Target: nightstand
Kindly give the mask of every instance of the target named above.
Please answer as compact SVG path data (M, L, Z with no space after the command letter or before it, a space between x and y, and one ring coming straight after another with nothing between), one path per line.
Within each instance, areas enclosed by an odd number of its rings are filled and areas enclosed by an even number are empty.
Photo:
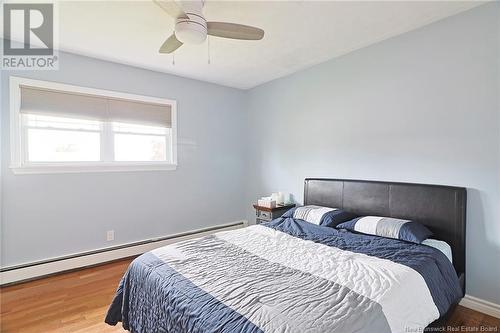
M283 214L290 209L295 207L297 205L293 204L283 205L278 205L274 208L270 208L258 206L259 205L254 204L253 207L255 208L256 212L256 224L259 224L264 222L268 222L279 217Z

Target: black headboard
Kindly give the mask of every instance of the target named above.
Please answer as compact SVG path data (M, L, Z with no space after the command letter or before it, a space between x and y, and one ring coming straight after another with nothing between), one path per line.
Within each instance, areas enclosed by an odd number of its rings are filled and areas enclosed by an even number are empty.
M317 205L340 208L361 215L371 215L384 216L415 220L425 225L434 233L433 238L445 241L451 246L453 253L453 263L458 275L463 275L461 283L465 284L464 278L465 274L465 239L466 217L466 188L446 186L390 182L355 180L307 178L304 184L304 205Z

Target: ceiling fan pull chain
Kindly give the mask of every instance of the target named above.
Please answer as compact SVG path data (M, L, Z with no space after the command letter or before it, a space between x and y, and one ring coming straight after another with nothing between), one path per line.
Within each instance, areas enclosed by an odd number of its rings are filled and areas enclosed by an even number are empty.
M209 66L211 64L210 51L210 36L207 36L207 42L208 58L208 62Z
M173 53L172 51L172 65L175 66L175 49ZM175 36L175 28L172 33L172 36L176 37Z

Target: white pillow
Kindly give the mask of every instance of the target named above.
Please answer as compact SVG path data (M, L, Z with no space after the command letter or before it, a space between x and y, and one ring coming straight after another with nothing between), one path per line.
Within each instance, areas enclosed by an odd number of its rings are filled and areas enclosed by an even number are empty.
M435 248L439 250L446 255L446 256L453 264L452 255L452 250L449 244L443 241L429 238L425 240L421 243L421 244L429 246Z

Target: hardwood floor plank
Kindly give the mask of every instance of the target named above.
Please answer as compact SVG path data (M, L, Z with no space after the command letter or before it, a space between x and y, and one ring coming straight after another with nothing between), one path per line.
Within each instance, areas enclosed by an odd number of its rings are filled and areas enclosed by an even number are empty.
M120 279L126 270L132 258L122 260L95 267L49 277L16 285L0 288L0 332L9 333L37 333L44 332L67 333L95 333L124 332L120 323L115 327L104 324L104 317L118 285ZM463 307L458 306L448 321L445 332L465 332L460 327L469 327L468 332L481 332L481 328L497 328L492 332L500 332L500 319L495 318Z

